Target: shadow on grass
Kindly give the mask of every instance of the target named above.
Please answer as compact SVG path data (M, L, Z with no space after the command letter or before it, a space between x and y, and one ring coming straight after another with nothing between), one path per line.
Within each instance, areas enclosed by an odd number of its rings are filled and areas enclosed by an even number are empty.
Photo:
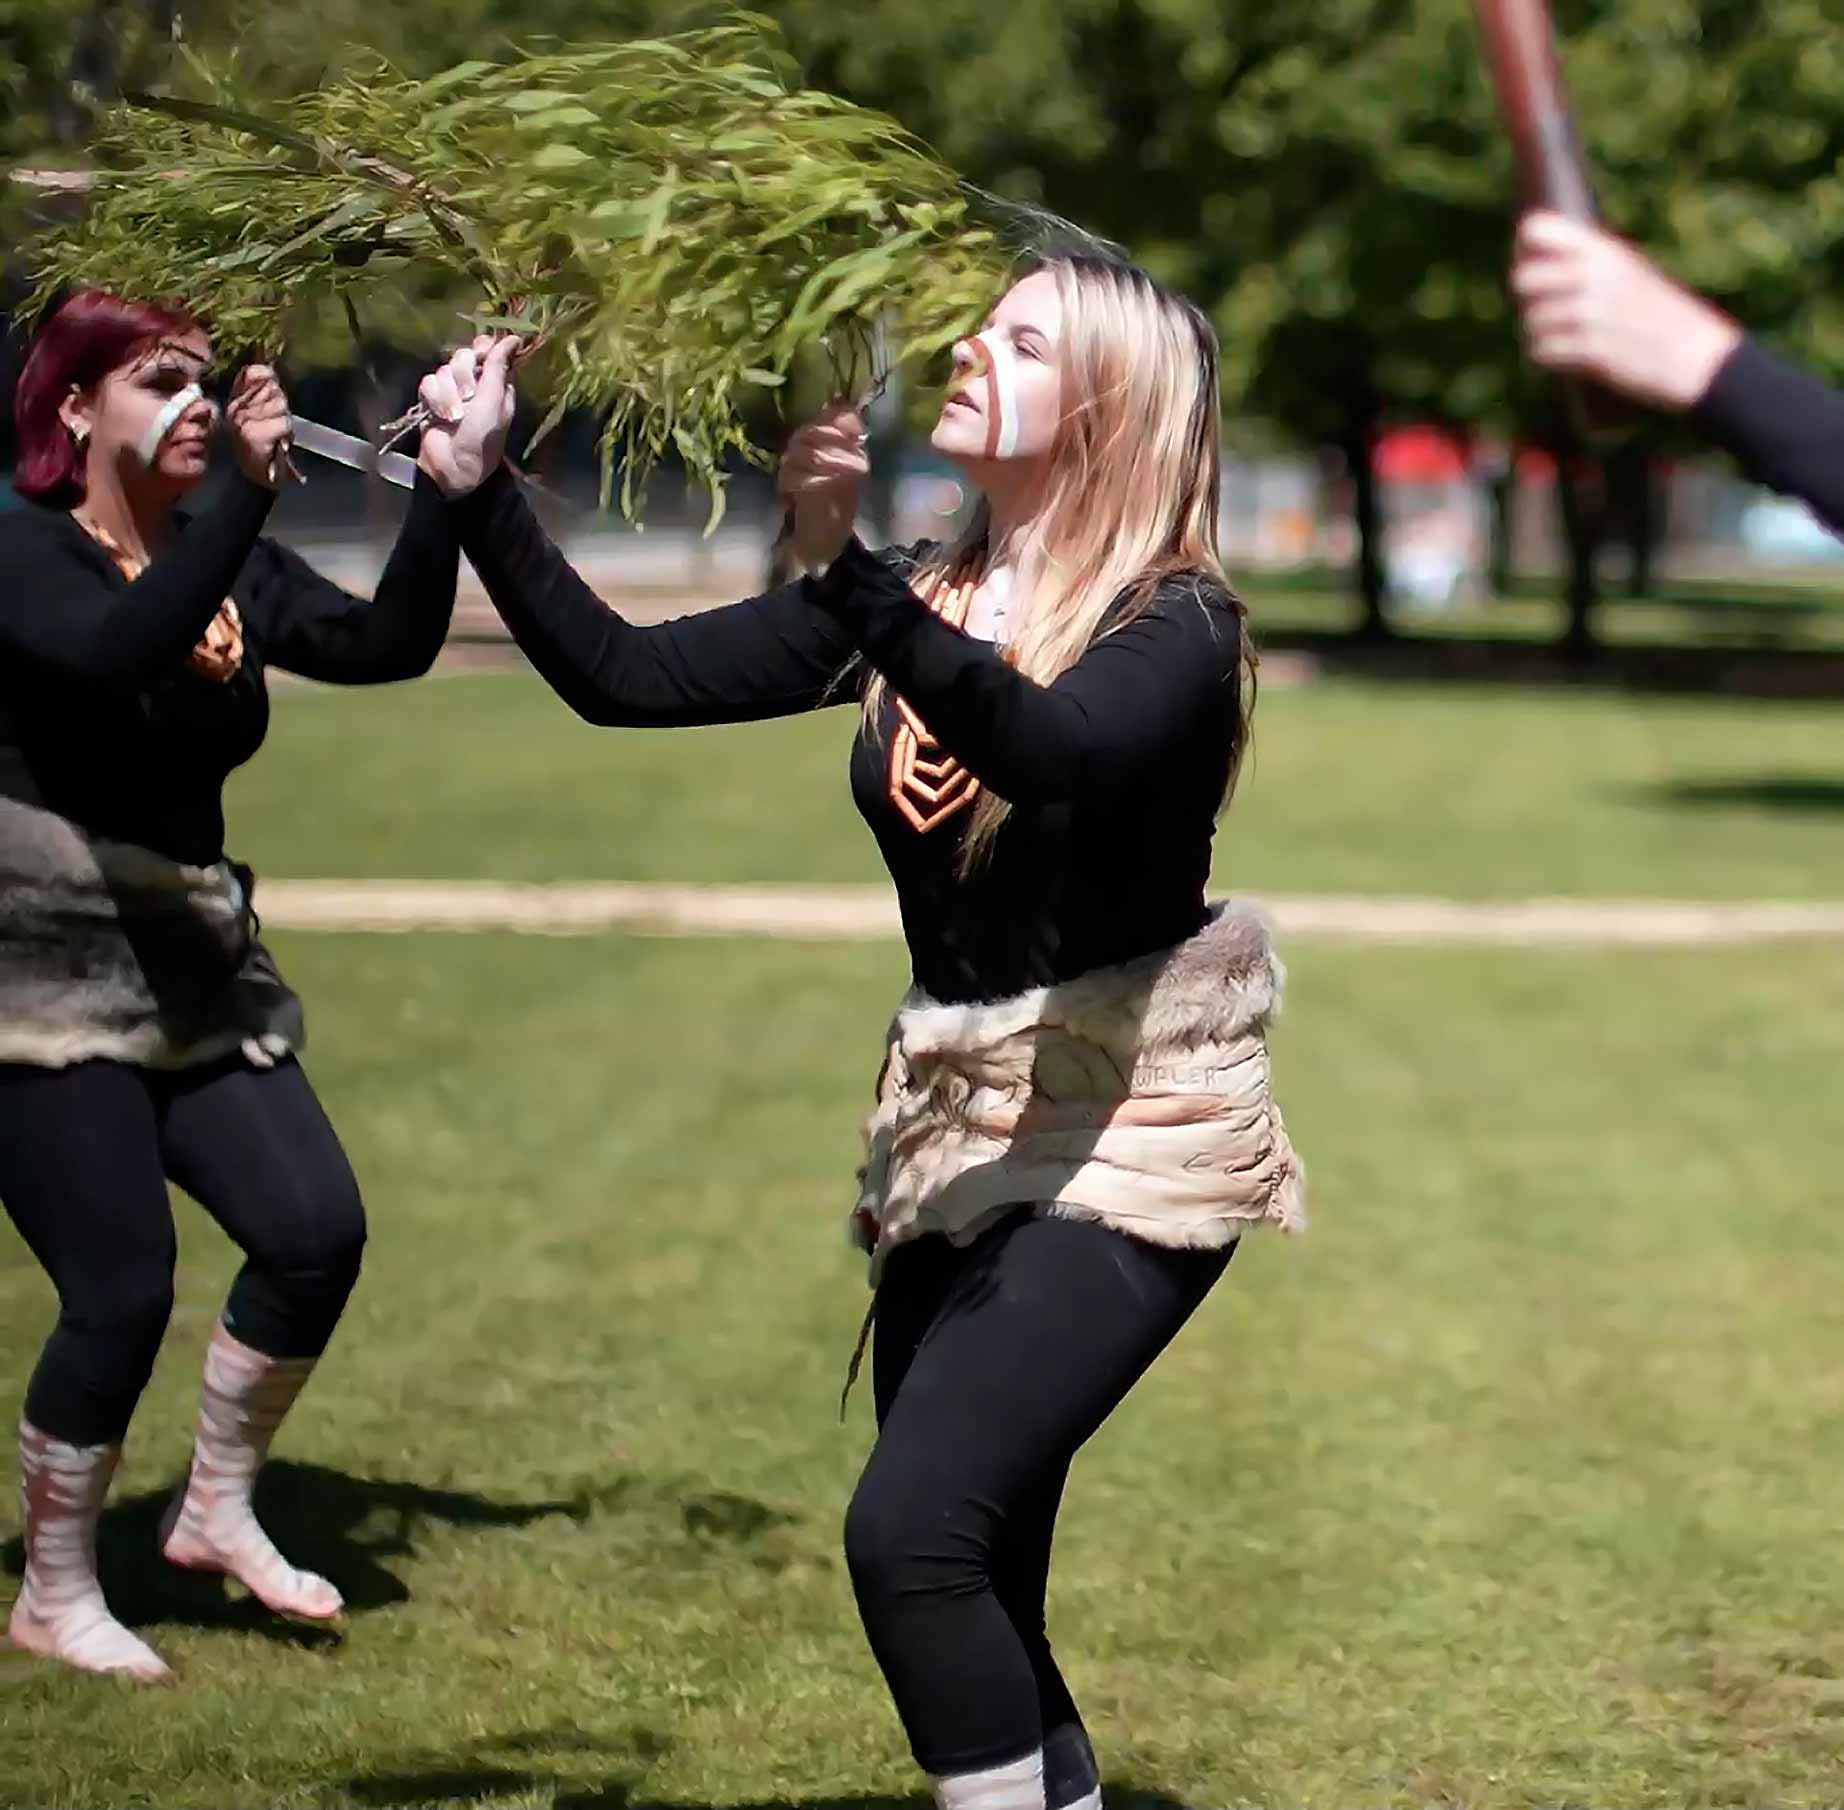
M388 1768L366 1771L342 1782L350 1801L368 1806L480 1803L497 1798L550 1792L553 1810L927 1810L933 1800L921 1790L903 1796L777 1797L723 1805L654 1798L638 1788L641 1775L670 1750L670 1739L644 1726L609 1740L563 1726L475 1740L456 1752L407 1756ZM1103 1789L1108 1810L1188 1810L1180 1800L1146 1786L1116 1779ZM588 1784L571 1758L624 1768L627 1774Z
M1821 816L1844 813L1844 781L1792 775L1764 775L1715 780L1677 780L1641 789L1636 796L1647 802L1682 809L1750 808L1799 815Z
M370 1774L347 1782L346 1788L355 1802L383 1807L407 1804L464 1804L551 1789L553 1810L930 1810L933 1798L921 1792L903 1796L783 1797L722 1804L654 1799L621 1782L576 1789L549 1772L482 1765L416 1772ZM1110 1810L1190 1810L1179 1799L1117 1783L1104 1787L1104 1800Z
M583 1793L559 1792L554 1801L554 1810L929 1810L933 1799L923 1792L901 1797L860 1795L847 1798L782 1798L721 1805L661 1801L632 1795L615 1785L598 1792ZM1190 1810L1178 1800L1164 1795L1117 1784L1104 1787L1103 1798L1109 1810Z
M1844 653L1834 649L1678 644L1617 644L1578 653L1550 643L1433 631L1408 633L1382 640L1277 624L1265 629L1257 619L1256 639L1261 652L1303 656L1318 673L1376 682L1445 682L1526 687L1571 686L1663 695L1702 693L1762 700L1803 701L1844 697Z
M555 1803L621 1807L629 1803L630 1784L626 1779L588 1790L581 1788L581 1770L599 1770L625 1762L635 1772L666 1754L670 1742L644 1727L611 1741L561 1726L475 1740L456 1752L411 1754L388 1767L363 1772L343 1781L343 1790L351 1802L363 1805L464 1804L543 1791L553 1792ZM556 1763L560 1756L576 1756L587 1762L587 1768Z
M847 1798L786 1798L726 1806L667 1802L638 1795L626 1782L586 1788L574 1788L550 1773L484 1765L432 1771L368 1775L348 1782L346 1788L354 1802L383 1807L410 1804L465 1804L551 1789L553 1810L928 1810L933 1801L923 1793L904 1797L854 1796ZM1167 1800L1144 1799L1134 1810L1153 1810Z
M755 1540L778 1529L796 1524L798 1517L753 1499L723 1492L686 1495L680 1499L680 1513L685 1532L695 1536L741 1544Z
M614 1739L601 1739L572 1728L561 1727L479 1739L452 1753L408 1756L388 1768L367 1771L342 1782L350 1801L368 1806L476 1803L504 1797L549 1793L555 1810L715 1810L711 1806L669 1803L647 1797L637 1789L640 1776L669 1750L669 1740L651 1729L638 1728ZM902 1798L866 1797L764 1801L760 1806L733 1806L731 1810L872 1810L927 1810L929 1799L919 1794ZM582 1774L611 1768L623 1770L591 1784Z
M257 1487L257 1510L266 1529L293 1563L326 1575L342 1592L350 1615L408 1601L410 1593L383 1561L414 1554L424 1523L483 1529L523 1526L554 1515L583 1520L602 1506L603 1492L582 1491L570 1498L516 1503L399 1480L354 1477L327 1467L279 1460L265 1466ZM98 1528L98 1563L113 1610L129 1626L167 1625L257 1632L286 1644L315 1645L337 1642L338 1630L292 1624L274 1616L253 1598L229 1595L224 1579L167 1566L157 1553L158 1525L179 1478L172 1485L121 1498L106 1508ZM0 1562L15 1577L24 1571L23 1539L7 1541Z
M663 1516L678 1523L687 1553L767 1544L750 1562L779 1569L772 1536L799 1518L747 1496L689 1490L627 1477L552 1499L519 1503L405 1480L356 1477L316 1464L277 1460L264 1467L257 1488L257 1514L290 1562L325 1576L342 1592L349 1616L401 1604L412 1594L386 1561L414 1556L427 1523L465 1529L520 1528L557 1515L580 1523L600 1514ZM285 1645L337 1645L340 1630L285 1621L217 1576L180 1570L161 1561L157 1549L160 1520L181 1478L171 1484L118 1499L105 1510L98 1528L98 1563L112 1609L130 1627L170 1626L255 1632ZM24 1570L23 1539L15 1536L0 1551L0 1567L17 1578Z

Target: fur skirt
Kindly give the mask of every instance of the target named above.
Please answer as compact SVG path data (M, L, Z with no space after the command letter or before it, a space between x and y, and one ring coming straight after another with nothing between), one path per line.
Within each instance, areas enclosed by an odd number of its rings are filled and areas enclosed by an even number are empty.
M1264 918L1245 904L1216 906L1204 928L1183 944L998 1002L948 1006L912 993L892 1023L851 1226L855 1241L872 1256L873 1283L890 1248L928 1231L967 1243L1009 1209L1034 1201L1043 1212L1100 1221L1128 1234L1170 1246L1219 1249L1256 1225L1295 1230L1304 1224L1304 1175L1272 1093L1266 1029L1279 1006L1283 977Z
M301 1006L257 937L250 870L224 862L208 868L184 865L139 846L96 839L59 815L17 801L0 799L0 1062L57 1068L97 1058L165 1070L210 1062L240 1051L258 1066L269 1066L305 1042Z

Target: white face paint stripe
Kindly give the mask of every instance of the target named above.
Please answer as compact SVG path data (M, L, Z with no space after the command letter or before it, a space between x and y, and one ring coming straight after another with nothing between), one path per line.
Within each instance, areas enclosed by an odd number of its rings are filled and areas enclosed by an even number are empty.
M1009 458L1015 455L1019 428L1016 377L1011 349L981 334L970 342L978 349L986 365L985 382L987 423L985 456L1000 459Z
M148 430L137 450L143 464L151 468L154 464L164 441L183 415L196 403L202 399L203 391L195 384L186 387L169 400Z

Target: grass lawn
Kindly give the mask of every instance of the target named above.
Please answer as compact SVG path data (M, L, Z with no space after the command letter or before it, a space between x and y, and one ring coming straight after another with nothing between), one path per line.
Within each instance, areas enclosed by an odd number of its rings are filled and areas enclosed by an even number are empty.
M1821 945L1682 953L1299 947L1277 1053L1281 1094L1311 1175L1315 1226L1303 1241L1260 1241L1077 1468L1059 1545L1051 1627L1102 1750L1116 1810L1277 1806L1830 1805L1844 1773L1844 1272L1836 1136L1844 948ZM113 1600L181 1669L179 1690L149 1695L0 1656L0 1804L701 1810L707 1806L910 1807L918 1785L854 1616L838 1549L838 1519L871 1433L862 1390L841 1429L835 1399L865 1297L839 1225L901 949L730 941L282 935L277 951L311 1008L311 1066L368 1189L374 1237L354 1307L265 1481L265 1513L293 1556L333 1577L354 1608L343 1644L292 1631L149 1557L162 1495L182 1467L199 1358L235 1254L182 1202L180 1305L102 1536ZM1811 707L1324 684L1269 694L1248 793L1227 822L1221 879L1247 889L1844 896L1837 713ZM379 697L288 691L269 751L232 790L233 845L272 874L854 881L876 873L842 786L844 718L652 738L581 729L526 676L455 677ZM0 1424L10 1423L52 1308L48 1286L16 1238L0 1233Z
M1266 690L1258 706L1254 750L1240 797L1219 832L1218 886L1261 893L1301 890L1432 893L1479 897L1627 894L1712 898L1844 896L1844 710L1836 705L1706 698L1634 699L1602 692L1331 681ZM576 721L531 674L469 674L373 694L294 687L278 695L271 743L229 790L232 845L261 872L298 877L864 882L882 878L874 849L847 796L844 766L852 719L845 709L774 724L674 732L596 730Z
M1051 1617L1122 1805L1835 1805L1844 1752L1844 1573L1836 1559L1844 1449L1844 1257L1836 1240L1835 1097L1844 950L1635 955L1299 950L1279 1058L1285 1101L1313 1175L1316 1224L1305 1240L1260 1242L1076 1470ZM182 1206L181 1308L136 1430L103 1550L114 1598L183 1670L181 1689L157 1695L0 1663L0 1801L49 1804L651 1806L910 1803L916 1783L854 1618L836 1544L839 1513L870 1434L862 1395L842 1429L832 1407L864 1296L837 1225L897 950L724 942L294 936L279 951L315 1009L313 1068L369 1189L375 1237L356 1303L269 1476L266 1510L296 1556L333 1576L355 1606L343 1646L295 1635L148 1559L160 1494L182 1462L196 1366L233 1254L196 1210ZM14 1241L0 1244L0 1414L11 1416L50 1303L42 1278Z

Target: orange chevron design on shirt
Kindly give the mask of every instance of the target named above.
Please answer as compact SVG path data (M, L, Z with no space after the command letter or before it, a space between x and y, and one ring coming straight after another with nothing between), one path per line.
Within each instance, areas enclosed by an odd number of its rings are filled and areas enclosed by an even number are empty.
M889 754L888 793L895 807L918 833L927 833L970 806L981 792L981 784L955 757L945 751L912 706L898 695L895 699L898 719ZM934 582L925 601L932 612L952 627L963 627L977 582L971 566L954 578Z

